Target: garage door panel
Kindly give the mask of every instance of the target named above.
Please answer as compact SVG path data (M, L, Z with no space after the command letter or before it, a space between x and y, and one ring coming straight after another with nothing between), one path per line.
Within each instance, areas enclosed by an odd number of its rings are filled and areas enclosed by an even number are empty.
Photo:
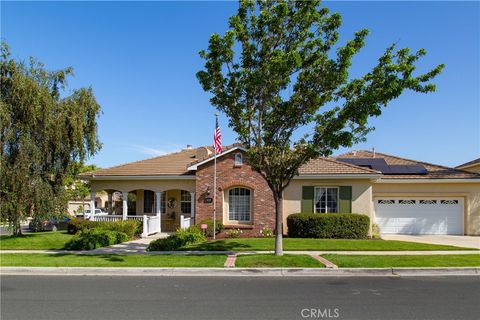
M376 221L382 233L389 234L463 234L463 201L460 199L450 199L444 198L440 199L421 200L425 198L411 198L404 200L406 198L392 198L386 199L380 198L376 198L375 205L376 217Z

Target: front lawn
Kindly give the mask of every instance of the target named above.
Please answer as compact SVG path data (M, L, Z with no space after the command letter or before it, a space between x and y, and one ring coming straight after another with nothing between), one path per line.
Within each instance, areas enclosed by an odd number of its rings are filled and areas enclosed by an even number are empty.
M67 254L22 254L6 253L0 255L0 265L4 267L8 266L29 267L222 267L226 259L226 255L206 255L202 256L188 255L143 255L139 254L131 255L117 255L113 254L93 255Z
M339 239L318 239L296 238L283 238L283 250L300 251L307 251L311 250L316 251L418 251L445 250L472 250L474 249L450 246L419 243L391 240L361 240ZM236 239L224 239L200 243L182 248L184 250L221 251L265 251L274 249L274 238L238 238Z
M317 260L308 255L290 255L286 254L282 256L277 256L270 254L259 254L257 255L238 255L235 263L235 267L252 268L272 268L276 267L293 268L322 268L325 266Z
M56 232L49 232L27 233L19 237L14 237L7 235L0 236L0 250L49 250L64 249L65 243L69 241L73 236L65 232L58 231Z
M480 267L480 255L474 254L452 255L416 255L412 256L406 255L385 256L371 255L344 255L326 254L322 256L335 264L339 267L348 268L378 268L401 267Z

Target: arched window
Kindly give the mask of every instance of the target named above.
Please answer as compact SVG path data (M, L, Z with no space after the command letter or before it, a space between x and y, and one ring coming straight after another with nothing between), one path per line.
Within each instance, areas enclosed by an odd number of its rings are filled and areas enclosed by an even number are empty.
M236 153L235 156L235 160L234 165L237 166L242 166L243 164L243 155L240 153Z
M228 221L245 222L251 222L251 193L250 189L245 188L241 187L235 187L228 190L227 194L228 208Z

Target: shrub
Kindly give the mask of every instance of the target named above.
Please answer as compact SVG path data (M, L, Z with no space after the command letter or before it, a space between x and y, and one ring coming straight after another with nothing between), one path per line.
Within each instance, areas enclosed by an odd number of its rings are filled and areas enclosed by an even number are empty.
M241 236L242 232L242 230L233 228L234 229L231 229L227 231L226 232L226 236L229 238L239 238Z
M130 239L141 234L142 230L142 225L141 221L135 220L106 221L96 221L84 220L72 219L67 226L67 232L71 234L75 234L82 231L92 229L100 229L121 232L126 234Z
M326 238L349 239L366 239L368 236L369 226L370 220L368 216L360 214L334 213L299 213L288 216L287 219L288 233L289 237L306 238Z
M372 239L381 239L381 232L379 227L378 224L374 223L373 225L372 223Z
M272 229L265 227L263 228L259 231L260 238L261 237L263 237L270 238L274 236L274 231Z
M200 224L207 224L207 226L206 235L209 237L213 237L213 219L205 219L201 221L200 220ZM218 220L216 220L216 224L215 228L216 230L215 234L217 234L223 231L224 227L223 223L222 223Z
M86 229L80 232L73 237L70 241L65 244L65 249L70 250L90 250L98 248L112 245L127 241L129 240L128 235L122 232L99 229L92 228L94 229Z
M193 244L205 241L205 237L200 229L196 226L192 226L186 229L178 229L174 234L169 236L169 237L152 241L147 248L147 251L171 251L176 250L186 245Z

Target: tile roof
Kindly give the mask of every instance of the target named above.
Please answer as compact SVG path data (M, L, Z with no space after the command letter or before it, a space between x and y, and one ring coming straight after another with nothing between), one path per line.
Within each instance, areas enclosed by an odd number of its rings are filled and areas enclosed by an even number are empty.
M84 177L91 177L92 175L99 176L161 176L170 175L174 176L183 175L193 175L194 173L187 170L187 167L195 158L198 149L185 149L178 152L168 154L161 156L124 164L104 169L100 169L93 172L88 172L82 175Z
M382 174L375 170L341 162L334 159L321 157L323 158L319 158L313 159L302 165L299 169L299 175L303 175L342 174Z
M458 169L469 167L475 165L480 164L480 158L473 160L460 165L455 168L459 168Z
M211 155L205 155L205 150L212 151L212 147L206 146L193 149L186 149L173 153L161 156L115 166L82 174L81 177L88 178L94 176L100 176L104 177L113 176L191 176L195 175L195 171L189 171L187 168L192 165L211 158ZM476 178L480 179L480 174L473 173L457 169L421 162L384 154L380 153L376 153L376 157L384 158L387 164L420 164L425 166L429 173L425 175L393 175L383 176L382 179L397 179L402 178L429 179L463 179ZM364 174L369 175L382 173L375 170L346 163L337 161L335 157L327 158L322 158L324 157L310 160L299 168L299 175L333 175ZM340 158L365 158L372 157L373 153L369 151L356 151L337 156ZM234 144L224 148L225 152L241 144ZM202 158L195 158L198 156Z
M439 165L418 161L403 158L386 154L375 152L375 157L382 158L390 165L412 165L419 164L424 166L428 171L428 173L424 175L414 175L410 174L400 175L384 175L381 179L476 179L480 179L480 174L473 173L457 169ZM339 155L335 158L373 158L373 152L364 150L360 150L358 151L354 151Z

